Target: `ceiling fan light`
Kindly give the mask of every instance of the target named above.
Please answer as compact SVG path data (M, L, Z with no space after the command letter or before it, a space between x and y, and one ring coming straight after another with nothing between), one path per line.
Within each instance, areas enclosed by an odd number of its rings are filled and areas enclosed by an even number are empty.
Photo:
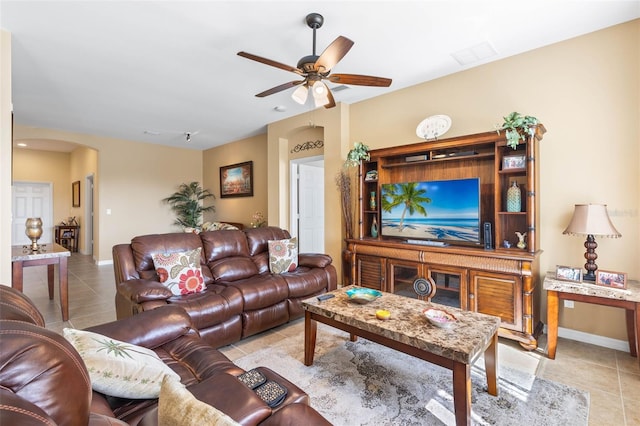
M306 86L302 85L301 84L292 94L292 99L296 102L302 105L304 105L306 102L308 95L308 90Z
M314 97L319 96L327 96L326 94L328 90L328 89L324 83L320 81L316 81L313 85L312 87L313 89L313 93Z

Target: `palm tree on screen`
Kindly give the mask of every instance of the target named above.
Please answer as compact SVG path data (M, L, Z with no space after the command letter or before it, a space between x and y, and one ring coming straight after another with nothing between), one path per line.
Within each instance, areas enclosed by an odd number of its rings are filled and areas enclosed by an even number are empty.
M402 231L404 227L404 219L407 212L411 215L418 213L427 218L428 214L422 203L431 203L431 199L423 195L427 192L425 189L418 189L418 182L410 182L385 186L383 195L381 208L389 213L396 206L404 205L399 224L399 230Z

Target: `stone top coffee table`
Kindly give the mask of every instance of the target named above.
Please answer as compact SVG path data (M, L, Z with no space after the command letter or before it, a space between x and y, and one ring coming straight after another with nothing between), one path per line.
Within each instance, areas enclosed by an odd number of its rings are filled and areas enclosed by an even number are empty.
M452 370L455 416L457 425L469 425L471 417L471 384L470 367L483 352L489 393L497 397L498 331L501 322L498 317L467 311L389 293L382 293L381 297L367 304L357 304L349 300L346 291L358 287L350 286L329 292L336 297L321 301L314 297L303 301L302 305L305 310L305 365L309 366L313 364L316 339L317 321L350 333L352 342L359 336L399 351ZM429 323L422 312L429 308L436 308L446 310L457 318L450 328L439 328ZM380 308L392 312L389 320L378 320L375 314Z

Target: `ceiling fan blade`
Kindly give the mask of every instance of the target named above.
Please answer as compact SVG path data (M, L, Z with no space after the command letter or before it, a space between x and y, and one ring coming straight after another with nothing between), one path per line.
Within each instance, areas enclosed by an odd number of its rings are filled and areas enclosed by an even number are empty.
M341 36L339 36L327 47L316 61L314 67L318 72L325 73L329 71L346 55L353 45L355 43L348 38Z
M327 109L335 107L336 105L334 98L330 89L328 89L327 96L329 100L329 103L328 103L323 106Z
M243 51L239 51L237 55L268 65L281 69L292 72L302 75L304 73L300 69L275 61L255 55Z
M333 74L325 78L334 83L340 84L361 85L366 86L389 87L392 81L391 79L379 77L362 75L350 74Z
M301 80L299 81L293 81L277 86L255 95L257 97L265 97L282 91L301 84L306 80Z

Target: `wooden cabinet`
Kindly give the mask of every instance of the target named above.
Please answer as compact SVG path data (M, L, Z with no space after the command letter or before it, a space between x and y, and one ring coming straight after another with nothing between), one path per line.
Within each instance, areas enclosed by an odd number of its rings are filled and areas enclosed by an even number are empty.
M436 282L437 290L434 301L501 317L502 323L500 335L519 341L524 348L531 349L537 348L537 337L542 328L539 318L538 293L539 221L538 214L539 196L537 189L539 180L538 145L546 129L538 124L533 135L514 150L506 145L504 134L489 132L369 151L371 160L360 164L359 175L358 236L347 242L351 260L350 281L359 285L416 297L413 285L415 279L430 276ZM480 183L480 241L474 243L450 242L444 247L424 246L408 239L382 235L382 189L385 184L468 178L478 178ZM507 208L507 194L515 181L520 191L520 208ZM484 224L490 224L490 247L485 247ZM525 248L518 248L518 234L524 235ZM378 233L371 232L374 221L378 224Z
M66 248L72 252L77 252L78 250L79 226L75 225L55 225L55 242L61 245Z

